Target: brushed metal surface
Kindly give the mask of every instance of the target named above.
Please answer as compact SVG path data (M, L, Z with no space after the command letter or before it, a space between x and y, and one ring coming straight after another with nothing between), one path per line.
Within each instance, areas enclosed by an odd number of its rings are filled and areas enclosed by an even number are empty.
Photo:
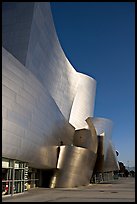
M104 161L104 172L115 171L119 170L120 169L119 167L118 160L116 155L116 151L114 147L114 145L113 145L111 140L109 140L107 151L106 155L106 159Z
M19 60L23 65L25 65L27 53L28 46L29 40L30 30L32 21L34 5L34 2L3 2L2 5L2 43L3 47Z
M71 121L69 122L77 128L84 126L85 120L88 116L93 116L94 106L95 90L96 82L93 78L77 72L73 67L66 57L60 45L56 32L50 8L50 3L46 2L29 2L29 4L24 2L16 3L18 2L9 2L4 4L5 6L2 13L3 17L2 19L3 27L2 31L3 33L3 46L14 56L22 63L23 63L28 70L30 70L48 91L55 101L58 107L66 119ZM81 111L80 112L78 106L79 102L81 107ZM79 98L84 98L80 103ZM26 48L22 48L23 45Z
M92 176L97 156L97 152L98 144L96 131L94 126L92 122L92 118L87 118L86 121L88 125L89 129L83 129L75 130L75 133L73 139L73 145L69 146L61 146L57 163L57 169L58 169L55 173L51 181L51 187L73 187L90 184L89 183ZM84 169L81 168L84 167Z
M75 130L75 132L73 138L73 145L81 147L86 148L93 151L95 153L97 153L98 145L98 141L96 131L94 126L91 120L92 120L91 118L87 118L86 121L88 123L89 127L89 129L83 129Z
M88 127L87 126L86 119L89 117L93 116L94 112L94 105L96 86L96 81L92 78L86 75L81 73L77 73L79 81L78 79L78 82L77 91L74 99L70 115L70 117L69 121L76 129L80 129Z
M98 118L93 118L96 87L96 81L91 77L76 71L66 57L58 39L55 29L49 2L3 2L2 17L2 109L2 156L27 162L31 167L44 169L56 167L57 159L57 148L62 142L66 146L61 146L60 151L58 167L57 186L65 187L81 185L85 185L89 182L89 178L92 174L97 154L97 150L103 151L104 159L103 171L107 171L116 169L117 165L114 148L111 139L111 131L112 125L110 120ZM73 137L75 129L82 136L82 140L74 137L74 143L82 147L70 146L73 142ZM102 147L98 148L97 135L99 136L103 133L105 134Z
M56 161L53 161L57 154L47 149L48 146L58 146L62 140L64 145L72 144L73 140L74 129L84 127L86 123L85 121L86 117L93 115L96 82L93 78L77 72L73 67L66 57L60 45L54 25L50 8L50 3L46 2L31 2L27 3L23 2L3 2L2 19L2 43L3 47L2 52L2 134L2 155L5 157L16 159L27 162L35 167L39 166L39 168L55 167ZM83 101L79 101L79 97L84 97ZM80 92L81 89L83 93Z
M100 172L107 172L112 171L120 169L119 168L118 162L115 149L112 143L112 125L113 125L111 120L106 118L92 118L93 123L96 129L97 134L99 139L99 143L98 147L97 158L95 166L95 171Z
M60 150L57 167L58 170L56 176L56 180L54 176L53 179L57 181L54 183L54 187L75 187L83 185L88 185L92 174L96 157L96 154L88 149L74 146L60 146ZM52 184L55 181L51 181Z
M29 70L28 70L16 59L8 52L3 48L2 51L2 59L3 57L2 66L2 153L3 157L11 158L20 160L28 162L30 166L41 168L47 168L48 166L54 168L56 167L56 151L52 149L54 149L54 146L58 146L62 140L64 144L71 144L73 140L74 128L64 117L53 99L48 92ZM53 146L53 147L53 148L49 148L49 146Z
M97 133L95 127L93 123L93 121L91 117L88 117L86 120L86 121L91 132L92 147L91 148L93 152L97 153L98 146Z
M88 129L78 129L80 130L76 130L73 137L73 145L76 146L85 148L90 149L92 149L92 141L91 136L92 138L91 133L92 132Z

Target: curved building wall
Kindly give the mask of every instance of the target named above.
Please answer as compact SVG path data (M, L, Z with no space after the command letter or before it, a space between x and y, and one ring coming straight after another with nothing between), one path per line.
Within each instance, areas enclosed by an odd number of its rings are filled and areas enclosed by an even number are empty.
M70 146L61 146L59 149L59 155L57 163L57 170L54 175L51 184L52 187L73 187L82 185L86 185L90 183L90 180L92 176L97 156L97 154L98 144L96 131L94 125L93 125L91 117L88 117L86 120L87 126L88 124L89 129L80 129L75 131L73 138L73 144ZM82 167L84 167L85 168L81 171Z
M31 2L27 3L7 2L3 4L2 32L3 40L2 38L3 50L2 57L3 61L2 70L2 113L3 127L2 154L4 157L16 159L29 162L31 166L39 168L48 168L55 167L56 161L56 147L62 140L65 145L72 143L73 138L74 128L78 129L84 127L86 117L93 116L95 91L95 80L83 74L78 73L72 66L66 57L61 47L57 37L50 9L50 4L46 2Z
M95 145L92 139L91 131L88 129L78 129L80 130L75 130L75 132L73 138L73 145L76 146L85 148L93 151L94 147L93 149L93 145Z
M96 154L88 149L80 147L72 146L61 146L60 148L60 152L58 160L57 168L58 170L56 175L52 182L55 180L55 187L77 187L83 185L88 185L90 181L90 180L93 170L96 157Z
M16 159L28 162L32 166L38 167L39 168L56 167L56 148L51 146L55 146L60 145L60 141L62 141L66 144L72 144L73 138L74 128L66 120L60 111L54 100L32 73L28 70L16 59L3 48L2 57L2 112L2 154L4 157Z
M25 2L18 3L14 2L11 3L7 2L5 8L7 5L10 5L6 12L3 12L3 37L3 46L20 61L24 64L26 68L30 70L49 92L55 101L59 108L62 113L66 119L71 121L70 123L78 128L82 125L83 126L83 122L86 118L85 117L93 116L94 107L95 87L95 80L92 78L85 75L85 76L77 72L70 63L66 57L60 45L56 32L54 25L49 2L35 2L23 3ZM83 89L82 99L80 102L79 106L81 106L81 114L77 112L79 112L79 107L77 107L78 101L80 93L78 93L81 88ZM16 41L16 42L14 47L14 42L13 35ZM10 13L11 18L8 18L8 13ZM23 44L25 47L22 51L22 46ZM73 119L74 116L77 115L76 119ZM87 101L89 105L87 109ZM77 118L79 121L76 123ZM85 97L89 97L86 100ZM71 109L73 105L73 111ZM70 114L72 115L70 119Z
M32 21L34 5L34 2L24 2L3 2L2 5L2 44L5 49L6 49L24 65L25 65L28 47L30 32L31 25Z
M92 121L94 125L98 136L103 133L104 135L104 159L106 158L106 154L108 146L109 139L110 141L111 139L112 129L112 125L113 125L111 120L104 118L98 118L94 117L93 116Z
M26 67L33 72L33 73L50 93L53 98L64 116L68 121L71 109L71 108L77 89L77 83L78 79L76 70L72 66L69 62L64 53L61 47L57 37L50 9L50 4L43 2L35 3L33 17L31 27L29 44L28 45L28 49L26 61Z
M119 166L117 158L116 151L113 145L111 140L109 140L108 148L107 149L106 158L104 162L104 171L106 172L111 171L115 171L119 170Z
M101 155L102 164L104 172L109 171L118 170L115 151L112 144L111 139L112 122L105 118L93 118L96 87L96 81L91 77L76 71L68 60L63 51L59 42L55 29L50 8L49 2L11 2L3 3L2 22L2 43L3 47L2 52L2 157L28 162L29 166L40 169L55 168L59 168L61 173L56 177L57 181L56 186L63 187L70 187L78 185L86 185L89 181L94 169L96 158L98 158L97 153ZM101 138L100 153L97 152L98 147L97 136ZM81 166L86 165L82 175L81 174ZM64 146L60 147L60 153L58 156L58 146L62 145L62 141ZM70 146L74 143L74 146Z
M87 124L85 120L89 117L93 116L94 108L94 103L96 88L96 81L92 78L86 75L81 73L77 73L77 74L79 78L77 90L73 103L72 107L69 122L77 129L87 128Z
M100 145L99 146L100 150L99 149L98 154L101 160L103 159L103 161L98 160L97 162L101 163L96 165L101 168L95 170L99 171L98 170L100 169L101 171L106 172L111 171L118 170L118 165L116 153L112 144L112 140L111 136L112 132L112 121L108 119L104 118L92 118L92 121L94 125L98 136L100 141ZM101 167L102 165L102 170ZM99 154L100 151L100 155Z

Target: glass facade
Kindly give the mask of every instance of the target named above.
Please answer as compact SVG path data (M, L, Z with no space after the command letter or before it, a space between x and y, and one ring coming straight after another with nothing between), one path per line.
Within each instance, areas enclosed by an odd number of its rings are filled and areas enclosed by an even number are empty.
M6 158L2 158L2 196L7 195L25 192L27 190L30 188L34 188L38 186L38 182L39 180L38 178L39 174L39 170L31 168L29 168L26 162L19 161L15 160L8 159Z
M27 189L32 188L38 187L39 185L40 170L33 168L29 167L28 170L28 176Z

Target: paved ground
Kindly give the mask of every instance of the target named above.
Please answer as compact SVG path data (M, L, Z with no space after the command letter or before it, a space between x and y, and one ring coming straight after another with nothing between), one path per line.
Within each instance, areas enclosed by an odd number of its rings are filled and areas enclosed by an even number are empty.
M88 186L81 187L77 188L70 188L68 189L60 188L51 189L47 188L42 188L30 189L29 191L22 194L18 195L17 194L12 197L7 197L2 199L2 202L135 202L135 179L130 177L126 178L120 178L117 180L115 180L111 183L91 184Z

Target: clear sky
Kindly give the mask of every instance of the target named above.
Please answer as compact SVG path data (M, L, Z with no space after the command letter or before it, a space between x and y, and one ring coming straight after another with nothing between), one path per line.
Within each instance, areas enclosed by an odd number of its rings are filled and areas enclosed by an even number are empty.
M51 8L57 33L62 47L67 57L75 69L92 77L97 81L94 116L108 118L113 121L112 137L112 141L115 147L119 152L118 160L123 162L125 165L134 166L135 162L135 3L133 2L51 2Z

